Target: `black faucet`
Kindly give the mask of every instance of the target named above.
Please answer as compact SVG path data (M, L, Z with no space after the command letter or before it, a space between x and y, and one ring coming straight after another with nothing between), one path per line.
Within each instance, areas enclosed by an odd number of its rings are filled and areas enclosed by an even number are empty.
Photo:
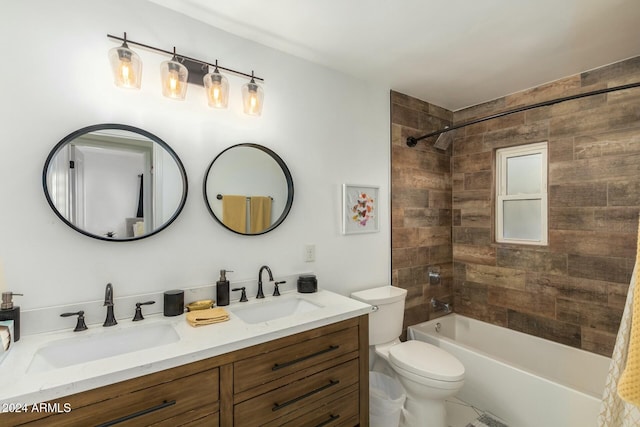
M286 281L278 281L274 282L274 291L273 296L279 296L281 295L279 289L278 285L286 283Z
M81 311L75 312L63 313L59 315L62 317L78 316L76 327L75 326L74 332L78 332L80 331L87 330L88 329L86 325L84 315L84 311L80 310Z
M268 266L265 265L260 268L258 278L258 292L256 298L261 299L259 298L264 298L264 296L262 284L262 271L266 269L268 273L269 277L269 281L273 281L273 277L272 272Z
M144 305L150 305L155 304L155 301L149 301L145 302L138 302L136 303L136 307L134 317L131 321L139 321L144 320L144 319L141 306Z
M241 291L241 296L239 302L247 302L248 300L246 294L246 292L245 287L241 287L237 288L230 289L233 291Z
M103 325L104 327L113 326L117 324L114 314L113 293L113 288L111 282L106 285L104 306L108 307L107 308L107 316L105 321Z

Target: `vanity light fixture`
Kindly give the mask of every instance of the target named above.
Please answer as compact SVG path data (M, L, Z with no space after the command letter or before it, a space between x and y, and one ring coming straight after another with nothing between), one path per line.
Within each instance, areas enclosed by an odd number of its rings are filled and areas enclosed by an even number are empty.
M203 80L207 95L208 105L213 108L228 108L228 103L229 87L227 78L221 74L218 69L218 64L216 59L214 71L205 75Z
M173 56L171 60L162 62L161 67L162 92L165 97L178 100L184 100L186 95L188 74L189 74L187 68L178 61L175 46L173 49Z
M264 79L255 76L253 71L249 74L220 66L216 60L214 64L201 60L177 54L175 47L169 51L127 39L125 32L124 38L108 34L108 38L124 42L121 47L110 49L109 55L115 83L119 87L132 87L139 88L141 83L141 72L142 64L138 55L129 48L129 44L172 56L171 60L162 62L161 67L162 91L163 95L170 98L181 100L186 97L187 83L203 85L206 93L208 105L213 108L223 109L228 107L229 97L229 87L228 80L220 71L230 73L249 78L250 82L242 86L243 110L247 115L260 116L262 111L264 96L263 88L256 81L263 83Z
M139 89L141 85L141 77L142 63L139 56L128 47L127 40L125 31L122 45L109 50L109 58L115 83L117 87Z
M264 93L262 88L257 84L256 84L254 75L252 70L251 81L243 86L242 89L244 112L249 115L260 116L262 111Z

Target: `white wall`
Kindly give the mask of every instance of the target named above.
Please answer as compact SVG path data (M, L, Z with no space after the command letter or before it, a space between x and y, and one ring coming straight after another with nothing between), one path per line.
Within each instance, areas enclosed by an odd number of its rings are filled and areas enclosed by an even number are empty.
M100 299L106 283L113 282L116 297L215 283L219 268L229 268L231 281L256 278L259 266L267 263L278 276L313 270L318 276L320 287L344 294L370 286L390 283L389 172L389 90L227 34L143 0L24 0L4 3L0 17L0 43L4 54L0 103L2 136L0 143L0 258L4 262L7 288L26 295L17 300L23 310ZM189 180L189 194L184 211L171 226L159 234L140 241L121 243L93 240L70 229L57 218L46 203L41 184L42 165L53 145L77 128L110 121L144 128L167 142L183 160ZM207 212L202 195L202 181L209 162L227 146L251 141L274 149L288 165L294 178L295 196L292 210L286 221L274 231L262 236L239 236L222 228ZM240 87L246 80L229 75L232 98L228 112L208 109L202 87L190 85L184 103L161 97L158 65L168 57L134 48L144 61L142 91L126 91L113 86L106 52L117 44L105 35L127 32L130 39L168 49L176 46L179 53L211 61L218 59L222 65L265 77L265 110L259 119L241 113ZM346 183L380 185L380 233L345 236L340 235L340 185ZM303 245L316 243L316 263L303 262Z

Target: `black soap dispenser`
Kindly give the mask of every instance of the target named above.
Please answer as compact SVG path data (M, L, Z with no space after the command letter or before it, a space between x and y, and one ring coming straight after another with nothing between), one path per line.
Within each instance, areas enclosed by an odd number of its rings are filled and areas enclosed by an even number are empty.
M216 306L225 306L229 305L230 297L230 286L229 282L226 278L226 273L233 271L221 269L220 272L220 278L216 285Z
M17 342L20 338L20 306L13 306L12 296L22 296L23 294L14 293L10 292L2 292L2 302L0 306L0 320L14 320L14 342Z

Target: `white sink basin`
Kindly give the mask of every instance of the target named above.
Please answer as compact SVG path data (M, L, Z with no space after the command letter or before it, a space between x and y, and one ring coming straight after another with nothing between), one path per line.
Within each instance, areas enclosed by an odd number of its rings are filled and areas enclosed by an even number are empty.
M297 296L291 298L281 297L277 297L270 299L257 302L247 303L247 305L234 308L230 310L245 323L252 324L259 323L308 312L321 308L322 307Z
M77 337L57 340L39 349L35 354L26 372L41 372L88 362L177 342L180 338L173 326L165 323L158 323L149 325L136 325L126 328L104 331L90 335L83 335L79 332Z

